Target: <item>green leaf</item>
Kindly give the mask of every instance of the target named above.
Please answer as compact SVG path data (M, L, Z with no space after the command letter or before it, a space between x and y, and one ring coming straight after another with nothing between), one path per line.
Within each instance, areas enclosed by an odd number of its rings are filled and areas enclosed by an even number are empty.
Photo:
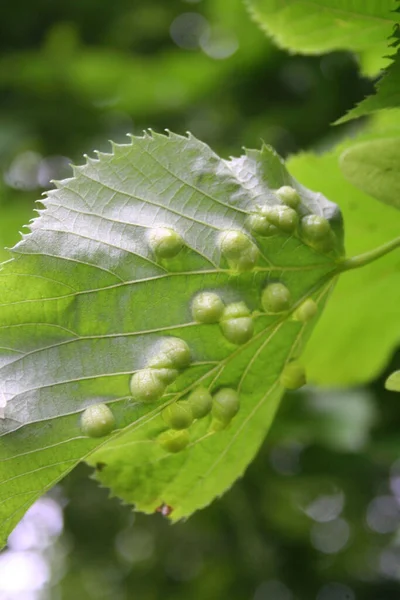
M395 12L397 5L396 0L329 0L312 1L308 0L248 0L250 12L267 34L273 38L276 44L285 49L304 54L319 54L339 50L350 50L361 54L368 53L368 61L371 65L371 54L377 57L382 57L388 53L387 40L392 33L394 23L399 22Z
M336 287L305 351L304 358L310 380L318 385L341 386L356 385L370 381L382 371L399 343L400 319L400 288L398 284L400 271L398 250L361 269L342 274ZM345 243L347 255L356 255L377 247L397 237L400 230L400 213L392 207L380 203L349 183L341 173L339 158L346 147L353 148L351 139L334 150L323 155L304 154L290 159L288 165L291 173L306 185L321 191L338 202L343 214L345 225ZM399 127L399 121L394 113L393 120L386 118L381 130L364 134L359 140L396 134Z
M398 370L394 372L386 379L385 385L385 388L390 391L400 392L400 370Z
M31 225L31 231L13 250L13 258L2 266L0 342L0 406L4 407L0 424L0 538L2 542L30 504L83 459L97 467L98 478L120 496L148 513L164 502L173 507L172 519L187 516L226 490L245 469L263 440L284 391L278 377L288 361L299 355L316 319L303 324L290 315L310 295L322 310L342 246L341 218L337 207L318 194L305 189L289 176L281 159L269 147L224 162L204 144L190 136L146 134L126 145L114 145L112 154L100 154L82 167L74 167L74 177L57 183L57 189L49 192L40 215ZM239 390L240 410L226 430L210 432L210 416L197 420L189 429L191 444L179 454L167 454L156 439L167 428L159 413L169 404L201 384L213 392L224 386ZM273 191L285 185L294 186L301 198L300 215L315 213L325 216L331 224L330 251L320 251L305 244L296 232L286 233L275 226L275 234L267 238L251 234L249 215L279 201ZM164 370L164 375L178 376L159 400L151 403L133 402L130 389L130 377L153 362L159 343L172 337L184 340L190 350L191 363ZM225 303L245 303L254 323L254 335L239 347L226 339L218 323L194 323L191 310L192 298L204 290L219 294ZM117 428L106 438L84 437L78 419L86 407L106 403L113 411ZM261 310L261 293L269 281L282 281L290 291L293 306L286 312L268 315ZM171 229L182 238L185 247L173 257L161 258L154 253L155 227ZM229 263L221 253L222 231L239 231L246 258L229 253ZM235 264L248 270L236 271Z
M400 137L392 137L365 142L353 145L342 153L340 157L340 166L343 174L348 181L371 196L387 204L400 209Z
M359 68L363 76L371 78L374 78L390 66L392 62L391 51L390 47L385 50L385 55L381 56L377 53L374 47L361 51L358 55Z
M376 93L366 98L359 104L343 117L335 123L340 124L359 117L368 115L384 109L392 109L400 107L400 46L397 51L390 64L386 69L376 86Z

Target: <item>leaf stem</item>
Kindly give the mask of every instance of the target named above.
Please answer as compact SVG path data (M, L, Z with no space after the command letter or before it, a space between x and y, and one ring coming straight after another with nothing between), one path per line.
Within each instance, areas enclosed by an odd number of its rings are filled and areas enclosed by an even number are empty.
M345 271L362 267L376 260L389 253L397 248L400 248L400 236L383 245L363 254L345 259L339 264L338 269L338 274Z

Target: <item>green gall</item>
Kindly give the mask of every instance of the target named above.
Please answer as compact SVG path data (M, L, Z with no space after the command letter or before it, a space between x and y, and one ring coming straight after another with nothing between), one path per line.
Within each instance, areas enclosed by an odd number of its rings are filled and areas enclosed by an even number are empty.
M212 406L212 397L208 389L202 387L198 387L188 396L187 402L190 406L192 411L193 417L196 419L200 419L204 417L210 413Z
M156 376L163 382L167 384L169 384L173 382L178 377L179 373L179 371L175 369L167 368L160 368L155 371Z
M253 245L251 241L242 231L236 230L232 230L223 232L220 239L221 247L222 252L229 258L238 258L244 253L248 251Z
M331 228L328 220L323 217L316 215L308 215L301 220L301 227L300 232L303 239L307 244L319 251L323 252L327 252L333 249L335 244L335 236Z
M183 239L181 237L178 233L171 229L163 227L159 227L152 230L149 235L149 239L151 247L157 257L163 259L175 257L180 251L184 245Z
M232 269L239 272L251 270L256 264L259 254L258 248L243 232L235 230L223 232L220 238L220 245L222 254L224 255Z
M238 318L225 320L220 322L220 328L225 338L232 343L238 345L242 345L251 339L254 333L254 325L252 317L240 317Z
M186 448L190 440L189 435L186 429L182 430L169 430L164 432L158 436L157 440L161 447L168 452L173 453L177 453L181 451Z
M305 370L303 366L296 362L289 362L284 368L281 374L280 378L280 382L283 387L289 390L295 390L300 388L306 384L306 375Z
M282 231L286 233L293 233L296 229L298 224L299 218L297 212L293 209L287 206L274 206L272 207L265 207L263 210L268 221Z
M223 334L227 340L235 344L240 345L246 343L253 336L254 330L254 325L253 320L250 315L250 311L244 302L229 303L225 308L220 323L220 327Z
M386 379L385 384L385 388L389 391L400 392L400 370L398 370L394 372Z
M261 302L262 306L265 311L271 313L278 313L286 311L290 309L292 302L291 295L287 287L281 283L271 283L262 291Z
M82 414L80 423L83 434L90 437L98 438L106 436L110 434L114 430L116 425L114 415L107 405L103 404L96 404L98 405L93 405L87 408Z
M185 341L175 337L170 337L162 340L162 341L159 347L159 352L149 360L149 366L159 369L165 368L168 369L184 369L190 364L191 358L190 348Z
M268 220L266 216L262 214L254 214L249 217L247 222L248 226L252 232L257 235L268 237L274 235L278 233L278 228L271 224Z
M322 240L328 236L331 232L331 228L328 220L323 217L316 215L309 215L304 217L301 221L301 233L308 239L312 241L318 241Z
M159 376L156 369L147 368L134 373L130 382L130 389L133 399L137 401L150 403L155 402L161 398L165 392L166 384Z
M278 189L275 193L282 203L288 206L293 209L297 209L301 202L300 196L296 190L293 187L285 185Z
M230 423L230 421L226 421L226 422L220 420L216 418L212 418L212 420L209 428L209 432L213 433L221 431L227 428Z
M192 423L194 419L191 407L187 402L175 402L171 404L164 409L161 414L164 421L171 429L179 430L183 429L187 429Z
M308 298L294 311L293 315L293 319L300 322L305 323L313 319L318 311L318 306L314 300L310 298Z
M201 292L193 299L192 306L192 315L194 320L200 323L210 324L218 322L222 315L224 308L224 304L221 298L217 294L210 292Z
M218 421L225 424L229 423L238 412L240 407L239 396L236 390L229 388L221 388L213 397L212 416Z
M244 301L238 301L240 302L229 303L224 309L222 316L222 320L226 320L234 318L245 317L250 316L250 311Z

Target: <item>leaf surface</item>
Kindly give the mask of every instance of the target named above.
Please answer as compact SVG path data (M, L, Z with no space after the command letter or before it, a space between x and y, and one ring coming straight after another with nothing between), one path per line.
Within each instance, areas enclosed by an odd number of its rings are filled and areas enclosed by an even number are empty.
M49 192L39 217L31 223L31 231L13 250L13 258L2 266L0 345L0 537L2 542L30 505L83 459L94 465L99 479L125 500L150 513L163 503L173 506L172 519L186 517L222 493L241 475L265 436L284 390L278 379L287 361L299 355L316 319L305 325L291 318L291 314L305 298L312 296L322 310L342 248L341 217L336 205L292 180L280 158L268 147L225 162L205 145L191 136L147 134L124 145L114 145L112 154L103 154L74 169L74 177L57 183L57 189ZM214 391L227 386L239 390L241 408L229 428L210 434L210 416L196 421L190 429L191 444L179 454L168 454L156 440L166 427L159 413L164 407L200 384ZM278 204L274 189L291 184L303 198L299 213L324 215L330 221L337 244L328 254L313 250L297 235L279 231L269 238L252 235L248 228L248 218L262 206ZM146 367L159 343L172 336L187 342L192 360L158 401L150 404L133 401L129 385L132 374ZM216 291L226 303L241 301L253 312L254 336L238 347L225 338L218 324L205 325L192 321L191 300L202 290ZM220 252L221 233L228 230L242 231L259 250L253 270L237 273ZM78 420L85 407L101 402L109 404L115 416L118 429L105 439L84 437ZM289 288L294 303L288 313L266 314L260 306L261 291L269 282L279 280ZM183 238L185 246L174 258L158 259L150 244L153 227L170 227Z
M340 157L340 166L343 174L348 181L369 195L387 204L400 209L400 136L369 141L353 145L342 153Z
M385 383L385 388L390 391L400 392L400 370L396 370L398 371L393 372L387 379Z
M400 341L400 288L398 284L400 272L399 252L398 250L360 269L341 275L337 285L305 351L304 358L311 381L319 385L340 386L358 385L370 381L383 370ZM352 256L371 250L397 237L400 230L400 214L394 207L380 203L347 181L341 171L339 159L342 154L361 143L377 140L381 143L399 133L400 120L395 112L392 117L388 113L355 141L348 140L332 151L319 156L308 153L291 158L288 162L289 171L307 186L321 189L324 193L338 202L343 214L345 225L345 243L347 256Z
M256 20L277 45L291 51L306 54L319 54L339 50L350 50L361 54L366 53L371 64L371 52L376 57L382 57L388 54L388 45L387 40L393 31L393 25L399 20L394 11L398 8L395 0L307 0L248 0L250 11ZM380 64L374 61L374 69Z
M400 47L398 47L397 52L386 69L376 85L376 93L367 97L360 103L352 109L344 116L337 121L337 124L343 123L353 119L372 114L380 110L387 109L395 109L400 107Z

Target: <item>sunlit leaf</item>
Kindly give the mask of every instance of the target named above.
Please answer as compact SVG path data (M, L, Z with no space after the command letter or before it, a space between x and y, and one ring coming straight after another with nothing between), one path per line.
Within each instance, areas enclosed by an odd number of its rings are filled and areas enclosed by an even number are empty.
M299 355L317 317L304 323L290 316L305 299L312 296L320 312L333 282L331 278L342 251L341 217L337 207L319 194L305 189L289 176L280 158L269 147L224 162L204 144L190 136L147 134L124 145L114 145L112 154L103 154L74 169L74 177L58 183L44 201L45 209L31 225L31 232L13 249L13 258L2 266L0 345L1 374L0 399L3 415L0 421L0 534L2 541L33 501L84 459L95 465L99 479L120 496L148 513L164 502L173 507L172 519L187 516L226 490L245 469L266 434L284 390L279 377L287 362ZM159 413L166 406L202 384L213 393L223 386L239 392L240 410L226 429L217 430L211 416L196 420L189 430L190 445L179 454L168 454L156 439L167 427ZM331 225L323 249L305 244L296 228L287 233L289 211L270 237L257 236L251 228L251 216L280 202L274 191L285 185L293 186L300 196L299 217L313 213L326 217ZM240 346L228 340L219 324L193 321L191 303L195 295L205 290L218 294L226 305L238 301L254 325L254 335ZM146 368L157 369L155 358L160 343L171 338L188 344L190 364L175 364L166 394L150 403L133 401L137 388L130 389L131 377ZM114 415L117 428L104 438L83 436L78 420L88 406L107 403ZM284 313L265 313L260 303L264 286L279 281L289 288L291 301ZM165 228L185 245L172 259L159 249L160 229ZM226 231L233 231L244 244L243 253L227 252ZM85 428L85 432L99 432L99 428Z
M400 370L393 372L386 380L385 384L385 388L390 391L393 391L400 392Z
M317 3L306 0L248 0L250 11L255 19L277 45L294 52L305 54L319 54L339 50L350 50L360 54L362 64L364 53L368 55L368 71L371 75L371 66L375 69L383 65L376 60L389 53L387 40L393 31L393 25L399 20L394 11L397 7L397 0L354 0L350 2L342 0L321 0ZM376 58L372 62L371 55Z

